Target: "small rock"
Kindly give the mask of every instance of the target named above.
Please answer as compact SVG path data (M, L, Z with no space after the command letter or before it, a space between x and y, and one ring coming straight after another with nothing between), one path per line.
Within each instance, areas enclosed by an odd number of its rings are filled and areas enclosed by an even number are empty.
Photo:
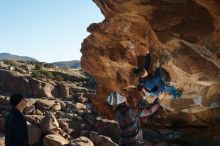
M35 102L37 108L44 110L47 110L53 106L55 101L46 99L41 99L37 101L36 100L36 104Z
M35 125L40 125L41 122L44 117L45 116L39 115L25 115L26 120L32 124Z
M58 121L60 127L63 131L68 132L69 126L65 121L58 120L60 121Z
M79 111L82 110L86 110L87 109L86 105L85 105L81 103L76 103L75 106L75 110Z
M47 114L41 122L40 125L41 129L43 134L45 134L49 133L53 131L56 133L58 133L59 125L59 124L54 115L50 113L48 114Z
M70 101L65 101L66 107L65 111L70 112L71 112L73 107L73 103Z
M118 146L118 144L114 143L111 139L110 137L102 136L104 135L99 135L95 132L90 132L89 134L89 138L92 140L95 145L104 146Z
M64 146L68 144L69 142L64 138L62 136L58 134L54 135L56 134L49 134L51 135L46 135L44 138L43 142L44 146Z
M59 101L55 101L54 105L50 108L50 110L55 111L60 111L62 109L61 106L60 102Z
M58 85L59 92L61 97L68 97L69 95L69 88L63 83L62 83Z
M34 115L43 115L43 112L41 110L37 109L34 111Z
M85 103L88 102L88 99L82 96L80 96L76 98L77 102L81 103Z
M71 141L71 146L94 146L93 142L89 139L86 137L82 136L78 138Z
M55 116L58 118L63 118L65 115L65 113L61 111L57 111Z
M5 110L10 111L11 110L11 106L9 101L9 97L1 96L0 97L0 108L1 110Z
M68 100L73 99L73 97L74 96L70 95L68 96L62 97Z
M27 115L33 114L34 110L35 112L35 107L36 106L33 105L29 106L24 109L24 113Z
M61 109L61 110L65 110L66 108L66 103L62 101L60 101Z

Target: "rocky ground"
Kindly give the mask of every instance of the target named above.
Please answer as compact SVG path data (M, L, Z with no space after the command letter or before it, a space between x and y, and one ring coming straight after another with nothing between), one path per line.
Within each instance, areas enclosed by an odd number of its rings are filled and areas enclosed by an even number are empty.
M29 135L30 140L29 143L32 144L39 142L45 146L58 146L70 144L71 145L106 145L117 145L108 137L100 134L109 132L104 130L107 126L103 126L107 124L111 127L117 127L117 124L113 121L106 121L100 118L92 107L91 99L94 95L95 82L91 77L80 70L75 70L63 68L63 69L52 67L54 66L41 65L39 69L36 64L22 62L8 61L7 62L1 61L0 64L0 86L1 84L0 93L0 132L2 132L0 141L2 146L4 142L4 129L5 119L11 108L9 104L9 98L12 93L20 93L26 96L28 101L28 106L25 108L24 113L28 123ZM47 74L40 73L38 77L33 77L33 71L47 72ZM48 71L52 73L53 77L48 75ZM61 80L57 80L56 76L60 76ZM114 138L117 139L116 133Z
M5 119L8 113L11 108L9 104L9 96L14 92L24 94L28 100L28 104L23 113L27 120L30 140L29 141L30 144L40 143L40 145L49 146L94 146L118 146L119 130L116 121L104 119L94 108L92 102L95 92L95 80L90 76L79 70L75 70L44 65L40 67L33 63L16 62L10 63L1 61L0 64L0 120L0 145L4 145L4 129ZM154 146L166 146L170 145L174 146L197 145L219 145L220 136L219 132L212 129L219 129L219 126L211 126L203 125L200 123L202 127L193 126L190 124L184 126L176 127L171 125L167 126L166 124L169 124L169 118L178 117L178 115L169 114L163 115L164 113L159 111L155 114L161 119L153 118L154 115L148 118L141 119L145 126L148 125L144 130L144 137L146 141L146 144ZM34 78L32 73L37 70L45 70L38 76ZM45 72L51 72L52 76L48 76ZM59 75L59 80L57 80L56 75ZM215 114L215 110L211 111ZM184 115L179 115L183 117L184 119Z

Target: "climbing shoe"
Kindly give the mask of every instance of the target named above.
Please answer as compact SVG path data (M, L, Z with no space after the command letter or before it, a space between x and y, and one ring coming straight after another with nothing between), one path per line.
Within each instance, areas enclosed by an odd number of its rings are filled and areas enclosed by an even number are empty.
M182 95L183 93L181 91L177 91L177 94L176 99L179 99Z

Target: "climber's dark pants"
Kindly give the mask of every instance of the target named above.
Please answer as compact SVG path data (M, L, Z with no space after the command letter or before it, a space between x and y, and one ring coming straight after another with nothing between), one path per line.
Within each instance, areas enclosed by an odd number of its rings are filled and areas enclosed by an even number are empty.
M148 71L149 68L151 63L151 57L149 52L147 55L146 53L145 59L144 68Z

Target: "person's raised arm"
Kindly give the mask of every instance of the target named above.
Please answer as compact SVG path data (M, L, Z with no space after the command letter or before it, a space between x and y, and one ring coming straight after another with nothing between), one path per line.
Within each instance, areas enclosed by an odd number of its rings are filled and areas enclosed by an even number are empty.
M164 92L162 93L160 93L158 97L159 98L156 98L154 102L151 104L150 104L145 100L143 99L139 104L136 110L137 111L136 115L137 117L141 117L148 116L152 114L158 109L160 105L160 101L162 100L164 96Z

